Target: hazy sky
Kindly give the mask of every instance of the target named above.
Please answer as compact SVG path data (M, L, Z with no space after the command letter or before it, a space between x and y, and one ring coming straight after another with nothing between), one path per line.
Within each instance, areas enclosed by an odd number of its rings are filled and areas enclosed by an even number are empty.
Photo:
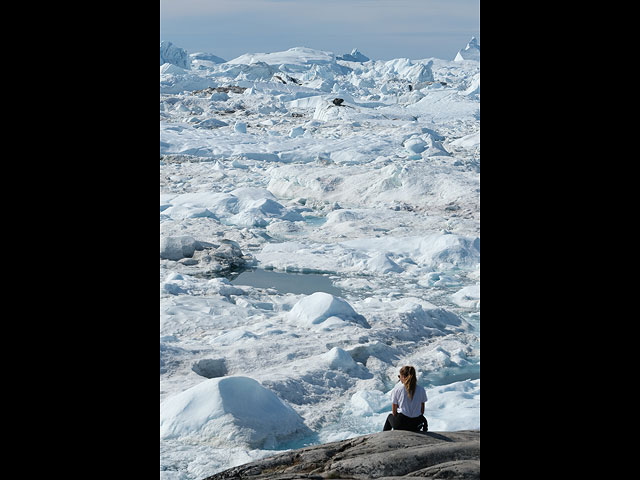
M394 58L418 59L432 57L453 60L458 50L465 47L473 35L480 41L480 0L160 0L160 40L167 40L191 53L202 51L230 60L245 53L266 53L286 50L298 46L333 52L337 55L348 53L355 47L373 60L388 60Z

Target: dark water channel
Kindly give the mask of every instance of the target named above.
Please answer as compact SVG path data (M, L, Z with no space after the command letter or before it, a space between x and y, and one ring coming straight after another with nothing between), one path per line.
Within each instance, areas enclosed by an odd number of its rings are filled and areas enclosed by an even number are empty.
M329 276L320 274L309 274L278 272L269 270L257 269L240 272L240 274L229 279L233 285L244 285L262 288L272 288L276 290L280 293L311 294L319 291L342 297L344 296L344 292L340 289L334 286Z

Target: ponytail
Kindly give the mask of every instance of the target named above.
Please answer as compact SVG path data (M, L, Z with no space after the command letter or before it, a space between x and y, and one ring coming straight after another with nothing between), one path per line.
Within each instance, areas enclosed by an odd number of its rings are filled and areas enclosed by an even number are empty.
M417 382L416 379L416 372L414 366L405 366L401 368L400 372L405 379L404 381L404 385L411 401L415 392Z

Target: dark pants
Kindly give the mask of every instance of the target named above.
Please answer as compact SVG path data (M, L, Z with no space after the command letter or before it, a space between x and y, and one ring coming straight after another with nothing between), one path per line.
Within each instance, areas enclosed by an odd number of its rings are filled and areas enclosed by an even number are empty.
M426 418L422 415L418 417L408 417L399 412L398 412L396 416L389 414L383 427L383 431L387 431L392 429L399 430L419 431L421 427L426 432L428 428L428 424Z

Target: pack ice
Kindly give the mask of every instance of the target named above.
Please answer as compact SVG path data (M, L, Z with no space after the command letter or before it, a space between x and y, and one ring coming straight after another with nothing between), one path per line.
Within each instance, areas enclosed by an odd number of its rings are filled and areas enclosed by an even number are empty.
M480 70L478 41L473 38L451 61L436 58L375 60L356 49L340 54L298 46L282 52L248 53L228 61L211 52L191 52L165 41L160 44L160 466L162 479L196 479L287 449L380 431L391 408L389 397L401 365L414 365L428 396L425 413L432 431L479 429L480 375L480 249L479 226L480 158ZM275 274L270 288L240 282L240 273L255 270ZM291 293L288 283L318 285L307 294ZM323 291L320 278L331 281L341 294Z

